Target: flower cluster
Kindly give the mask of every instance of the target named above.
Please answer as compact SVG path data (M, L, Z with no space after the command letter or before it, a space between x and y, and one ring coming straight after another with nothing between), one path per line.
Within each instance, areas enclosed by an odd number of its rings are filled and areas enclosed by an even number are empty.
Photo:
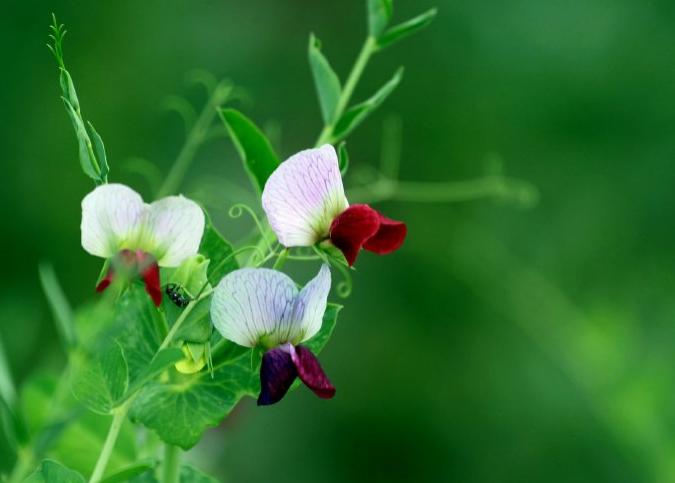
M293 280L278 270L263 268L242 268L229 273L214 288L210 310L211 322L221 336L241 346L264 349L260 371L261 390L258 399L258 405L274 404L282 398L297 378L321 398L332 398L336 391L312 351L302 344L320 331L331 285L330 267L324 263L315 277L299 291ZM204 213L197 203L181 196L170 196L147 205L133 189L117 184L104 184L88 194L82 202L82 245L88 253L110 260L109 269L96 288L100 292L114 283L124 284L141 278L154 304L160 306L162 299L160 267L178 267L198 254L205 224ZM367 205L349 205L345 195L335 149L329 144L319 148L301 151L279 165L266 182L262 195L262 206L280 244L287 248L330 244L341 251L350 266L354 264L361 248L382 255L400 248L406 235L406 224L385 217ZM189 301L171 284L166 287L170 299L182 308ZM202 363L195 366L195 371L204 367Z

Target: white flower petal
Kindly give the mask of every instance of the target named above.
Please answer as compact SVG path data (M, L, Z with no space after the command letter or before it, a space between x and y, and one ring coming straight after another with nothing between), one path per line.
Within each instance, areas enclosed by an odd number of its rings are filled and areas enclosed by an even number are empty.
M312 337L320 330L327 303L327 298L330 291L331 283L331 275L328 265L323 264L317 276L305 285L293 302L293 307L288 316L295 330L289 339L290 342L298 343L306 340Z
M286 247L303 246L311 246L328 235L332 220L348 207L340 174L337 155L332 145L325 145L320 148L301 151L280 164L267 181L262 196L262 204L270 223L280 243Z
M211 318L216 329L225 338L245 347L253 347L262 340L266 345L273 346L282 342L281 335L284 330L281 326L297 292L294 282L286 275L275 270L265 269L244 268L232 272L225 276L215 288L211 308Z
M90 254L101 257L108 258L114 255L122 248L129 248L128 245L136 235L136 231L139 221L145 210L145 205L140 195L130 188L120 184L106 184L98 187L84 197L82 204L81 241L83 248Z
M143 221L142 233L139 245L157 258L159 265L165 267L176 267L187 258L197 253L199 248L205 225L204 213L197 203L182 196L171 196L161 199L151 204Z

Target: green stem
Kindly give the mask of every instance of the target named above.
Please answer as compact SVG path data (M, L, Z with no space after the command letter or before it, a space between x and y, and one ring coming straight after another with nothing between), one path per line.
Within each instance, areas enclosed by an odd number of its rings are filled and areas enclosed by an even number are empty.
M107 436L93 472L88 483L97 483L102 479L113 450L122 425L124 422L134 397L132 396L122 405L114 410L113 411L113 419L108 432Z
M180 474L180 463L181 451L179 447L167 444L165 446L162 477L162 483L178 483Z
M113 419L109 431L89 482L96 483L100 481L103 475L115 445L122 424L138 392L129 395L125 402L120 406L113 410ZM159 352L170 344L182 324L198 302L209 295L211 291L203 291L200 295L187 306L173 325L156 352Z
M377 49L377 43L375 37L369 36L366 39L343 88L337 104L333 118L333 122L324 126L316 142L317 147L332 141L332 136L335 124L344 112L370 58Z
M231 91L231 86L220 83L214 90L197 120L189 133L185 142L181 150L164 182L157 193L157 199L176 192L180 185L195 156L197 150L209 134L211 125L217 113L217 108L226 101Z

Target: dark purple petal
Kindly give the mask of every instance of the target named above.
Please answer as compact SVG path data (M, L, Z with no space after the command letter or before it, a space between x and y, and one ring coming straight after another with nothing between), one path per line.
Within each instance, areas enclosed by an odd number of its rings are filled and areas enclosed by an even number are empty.
M263 356L260 372L261 390L257 402L258 405L268 405L273 404L281 400L291 386L298 374L290 353L294 349L289 344L267 351Z
M332 398L335 394L336 390L324 372L316 356L307 348L299 344L292 353L297 373L306 386L310 388L315 394L321 398L328 399Z

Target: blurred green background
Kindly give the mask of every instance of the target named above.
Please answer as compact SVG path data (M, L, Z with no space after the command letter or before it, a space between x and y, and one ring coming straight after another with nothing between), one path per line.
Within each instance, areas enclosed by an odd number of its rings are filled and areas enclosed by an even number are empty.
M352 296L347 302L334 337L320 358L339 392L329 403L301 388L275 407L258 409L248 400L220 428L211 431L188 457L226 482L446 481L451 482L675 482L674 224L675 189L675 4L670 0L521 0L495 1L399 0L394 7L397 21L438 5L440 14L429 29L375 57L357 91L356 100L367 97L402 64L407 67L403 83L379 111L351 136L349 145L354 171L378 164L383 123L389 116L402 116L402 179L425 181L461 180L484 176L487 160L499 155L508 174L538 186L541 200L532 209L491 199L456 204L388 203L378 205L387 215L407 221L410 234L404 249L388 257L361 255ZM37 279L37 262L51 261L74 306L90 299L101 262L82 251L79 241L80 199L93 187L78 167L76 141L59 96L56 67L45 45L52 10L68 27L64 53L87 117L106 140L112 180L128 183L149 197L150 185L130 169L133 157L145 157L166 173L183 141L180 118L161 110L167 96L175 93L201 105L204 95L184 82L185 73L199 67L246 88L247 97L238 107L278 136L282 157L312 145L320 129L320 115L305 54L310 30L323 41L324 51L344 81L365 33L364 1L307 2L298 0L93 2L9 0L0 17L2 55L0 139L3 273L0 290L1 337L17 384L39 371L57 371L64 363L53 322ZM231 142L220 139L202 148L181 191L204 201L221 229L235 241L251 223L227 218L227 208L240 197L232 182L248 187ZM2 442L0 470L11 468L12 456Z

